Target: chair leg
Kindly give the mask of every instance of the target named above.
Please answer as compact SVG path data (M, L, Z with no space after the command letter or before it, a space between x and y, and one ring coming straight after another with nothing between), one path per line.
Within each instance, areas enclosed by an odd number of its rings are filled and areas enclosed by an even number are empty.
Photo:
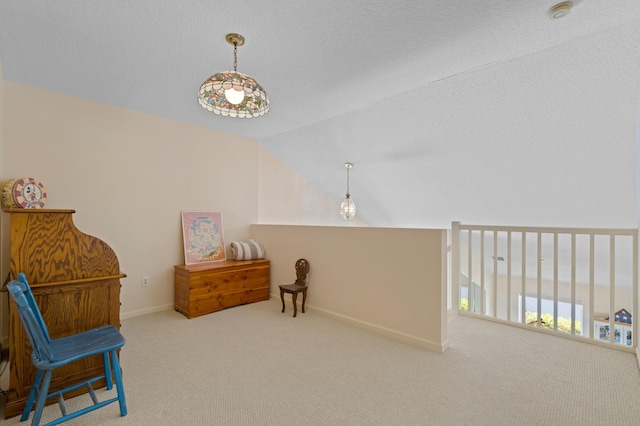
M116 386L120 408L121 416L125 416L127 413L127 409L125 396L120 366L117 351L115 349L111 351L111 357L113 365L113 371L115 378Z
M36 403L36 407L32 421L30 426L39 426L42 414L47 397L52 375L52 370L47 370L44 375L44 379L42 384L38 391L38 395Z
M292 295L293 305L294 309L294 313L293 317L296 317L297 315L297 292L294 292Z
M103 355L104 375L105 373L106 388L107 390L111 390L113 386L112 380L111 367L109 356L108 352L104 352Z
M302 309L302 313L305 313L305 309L306 295L306 291L303 291L303 296Z
M281 289L280 294L282 305L282 311L280 312L284 313L285 311L285 306L284 295L284 291L282 290Z
M36 398L44 372L44 370L37 370L35 378L28 396L20 421L26 421L28 418L33 407L34 402Z

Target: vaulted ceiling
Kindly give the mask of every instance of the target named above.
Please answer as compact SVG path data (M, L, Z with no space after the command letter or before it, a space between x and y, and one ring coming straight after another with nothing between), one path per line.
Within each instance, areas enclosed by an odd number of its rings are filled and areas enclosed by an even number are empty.
M373 226L446 226L453 220L509 224L628 226L635 217L635 153L635 136L640 85L640 3L636 0L580 0L566 17L552 21L546 13L555 1L398 0L246 1L231 2L192 0L115 2L92 0L7 0L0 3L0 57L4 79L255 138L267 150L339 202L344 195L345 161L353 162L350 188L362 217ZM221 117L203 110L195 100L200 83L217 71L232 69L234 51L224 38L230 32L242 33L247 43L238 49L238 69L257 79L270 95L271 111L263 117L249 120Z

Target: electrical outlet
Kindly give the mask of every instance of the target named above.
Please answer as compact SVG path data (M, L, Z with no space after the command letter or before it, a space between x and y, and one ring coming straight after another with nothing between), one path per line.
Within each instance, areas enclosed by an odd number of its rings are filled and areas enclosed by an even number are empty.
M149 287L149 278L148 276L144 276L143 278L142 276L142 287Z

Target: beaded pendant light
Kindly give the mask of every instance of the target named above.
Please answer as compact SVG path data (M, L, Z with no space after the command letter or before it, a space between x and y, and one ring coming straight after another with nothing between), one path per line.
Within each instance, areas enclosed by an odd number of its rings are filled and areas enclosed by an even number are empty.
M351 199L349 191L349 170L353 167L352 163L348 162L344 164L347 170L347 190L346 195L342 202L340 206L340 214L344 220L348 221L352 221L355 217L356 213L356 206L353 200Z
M233 71L221 71L208 78L201 86L198 95L198 102L202 107L219 115L240 118L250 118L264 116L269 110L270 104L266 92L256 80L245 74L237 71L237 47L243 45L245 40L242 35L231 33L226 35L226 41L234 46L234 58Z

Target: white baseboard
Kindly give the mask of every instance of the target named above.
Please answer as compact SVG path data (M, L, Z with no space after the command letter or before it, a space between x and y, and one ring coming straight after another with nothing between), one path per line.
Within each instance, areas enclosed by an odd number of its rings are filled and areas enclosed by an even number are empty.
M120 319L127 319L136 317L153 313L169 310L174 310L174 304L167 304L139 310L121 313L120 315Z
M356 326L370 330L404 342L416 346L422 347L429 350L437 352L443 352L449 347L448 340L442 343L435 342L418 337L393 330L373 324L320 308L315 307L306 303L305 308L350 324ZM271 298L280 299L280 295L270 294ZM302 312L300 308L301 303L300 300L298 312ZM285 303L292 303L288 300L285 300Z
M636 347L636 358L638 363L638 367L640 370L640 347Z

